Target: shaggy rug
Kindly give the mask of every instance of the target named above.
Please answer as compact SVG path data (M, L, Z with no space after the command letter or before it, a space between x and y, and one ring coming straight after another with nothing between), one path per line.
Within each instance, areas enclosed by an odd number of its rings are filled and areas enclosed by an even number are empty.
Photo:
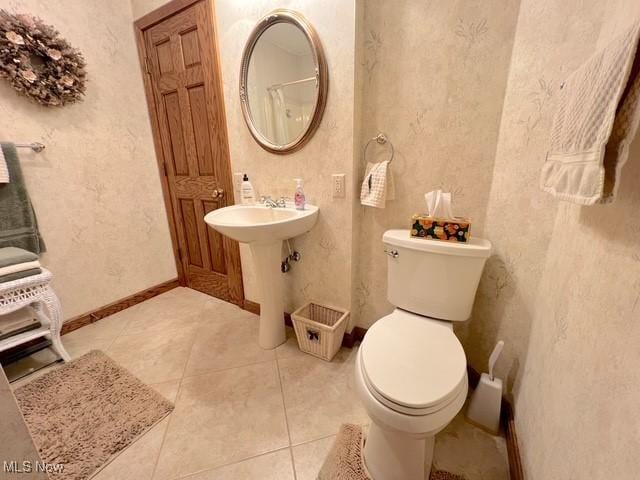
M43 462L63 465L62 471L50 472L50 478L57 480L84 480L93 476L127 447L172 411L173 405L153 389L147 386L100 351L94 350L79 358L30 382L13 391Z
M361 426L349 424L342 425L334 443L323 465L317 478L319 480L372 480L367 471L362 458L362 449L364 445L364 435ZM432 470L430 476L430 480L465 480L464 477L452 474L448 472L436 470Z

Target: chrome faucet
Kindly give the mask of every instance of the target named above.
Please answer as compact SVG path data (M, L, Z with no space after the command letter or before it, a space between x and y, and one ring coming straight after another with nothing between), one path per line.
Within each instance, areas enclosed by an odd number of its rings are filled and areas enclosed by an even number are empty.
M260 199L260 203L264 204L266 207L271 208L285 208L286 206L287 198L285 197L281 197L277 200L273 200L270 196L261 196Z

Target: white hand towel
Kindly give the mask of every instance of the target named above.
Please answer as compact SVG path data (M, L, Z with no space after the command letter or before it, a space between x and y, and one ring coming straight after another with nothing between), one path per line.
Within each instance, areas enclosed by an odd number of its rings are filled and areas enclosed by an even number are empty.
M379 163L368 163L361 189L360 201L362 205L380 208L385 208L386 202L395 198L395 187L391 170L390 171L389 161L384 161Z
M36 268L40 268L42 266L38 260L26 262L10 265L0 268L0 276L7 275L13 273L20 272Z
M640 24L636 24L595 55L567 78L559 94L557 111L553 122L551 144L541 175L541 188L562 200L587 205L612 202L619 188L621 170L628 157L630 144L636 133L640 119L640 55L637 50L640 34Z
M7 164L2 148L0 146L0 183L9 183L10 181L10 177Z

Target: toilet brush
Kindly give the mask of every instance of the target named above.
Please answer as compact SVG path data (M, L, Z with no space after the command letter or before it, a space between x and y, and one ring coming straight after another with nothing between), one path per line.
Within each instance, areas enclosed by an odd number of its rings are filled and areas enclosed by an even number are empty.
M482 373L480 380L470 399L466 414L467 419L475 425L486 430L495 435L499 432L501 406L502 394L502 379L494 377L493 370L494 366L500 355L505 343L501 340L496 345L489 359L489 373Z

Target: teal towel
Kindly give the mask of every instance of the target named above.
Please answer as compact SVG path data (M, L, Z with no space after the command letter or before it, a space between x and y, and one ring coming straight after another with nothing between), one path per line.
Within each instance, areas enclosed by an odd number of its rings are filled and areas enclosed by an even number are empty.
M14 247L5 247L0 249L0 268L4 267L33 261L38 260L38 255L20 248Z
M46 250L38 229L37 220L26 188L21 170L17 152L14 144L2 143L1 147L6 160L10 176L10 183L0 185L0 247L15 246L30 251L38 255Z

